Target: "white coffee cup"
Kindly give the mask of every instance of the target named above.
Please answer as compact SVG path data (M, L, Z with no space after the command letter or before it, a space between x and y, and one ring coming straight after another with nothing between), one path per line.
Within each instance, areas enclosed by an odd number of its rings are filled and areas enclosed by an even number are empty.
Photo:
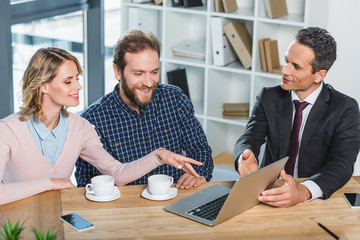
M96 176L91 179L91 184L87 184L86 187L86 192L92 194L93 194L99 197L104 197L109 196L113 193L114 185L114 179L112 176L108 175L98 175L100 176Z
M153 195L164 195L169 193L171 185L173 184L173 177L162 174L155 174L157 175L153 175L148 178L148 188L149 192Z

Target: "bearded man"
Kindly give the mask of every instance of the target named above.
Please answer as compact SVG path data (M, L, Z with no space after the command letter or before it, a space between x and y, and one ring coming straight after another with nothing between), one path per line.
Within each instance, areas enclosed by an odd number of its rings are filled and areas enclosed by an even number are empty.
M213 168L212 153L201 125L194 115L194 109L189 98L178 87L166 84L159 84L159 61L161 44L158 38L152 33L145 33L136 29L125 34L117 43L114 49L113 67L116 78L119 82L112 92L102 97L85 110L81 116L94 125L106 150L116 159L124 163L134 161L159 148L163 148L179 154L184 154L188 157L202 162L203 166L194 168L201 177L194 177L175 168L167 165L160 166L148 174L165 174L173 177L177 188L184 189L192 189L211 179ZM91 182L91 178L102 173L94 167L80 158L77 162L75 175L78 186L82 187ZM129 184L147 184L147 177L145 176Z

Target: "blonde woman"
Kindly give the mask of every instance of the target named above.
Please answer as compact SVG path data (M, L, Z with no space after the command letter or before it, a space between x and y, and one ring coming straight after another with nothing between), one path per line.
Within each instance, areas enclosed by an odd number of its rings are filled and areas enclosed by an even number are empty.
M66 107L73 107L79 105L79 92L82 88L78 81L78 77L83 73L78 61L73 55L61 49L53 48L44 48L38 50L31 59L22 79L23 104L19 112L0 120L0 177L2 181L0 185L0 204L4 204L31 196L49 190L55 190L74 187L69 179L75 163L79 156L95 166L103 173L114 176L116 185L124 185L141 177L156 167L165 163L199 177L190 164L203 165L195 160L170 152L164 149L158 149L142 158L130 163L123 164L116 160L103 149L100 139L94 128L87 120L66 111Z

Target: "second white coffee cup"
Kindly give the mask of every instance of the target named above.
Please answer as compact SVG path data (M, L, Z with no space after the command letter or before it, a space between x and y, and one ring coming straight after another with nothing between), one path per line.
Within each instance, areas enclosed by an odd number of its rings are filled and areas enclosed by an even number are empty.
M87 184L86 187L86 192L92 194L93 194L99 197L104 197L109 196L113 193L114 185L114 179L112 176L108 175L98 175L100 176L96 176L91 179L91 184Z
M173 177L162 174L155 174L157 175L153 175L148 178L148 188L149 192L153 195L164 195L169 193L171 185L173 184Z

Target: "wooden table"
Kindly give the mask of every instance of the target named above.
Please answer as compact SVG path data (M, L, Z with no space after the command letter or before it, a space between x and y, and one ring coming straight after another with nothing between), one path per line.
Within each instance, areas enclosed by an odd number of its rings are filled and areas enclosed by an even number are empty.
M162 207L177 200L190 195L199 189L179 190L176 198L166 201L153 201L142 198L140 194L146 186L142 185L119 187L122 195L120 199L106 203L101 203L89 201L85 198L85 188L79 188L43 193L27 199L0 206L0 222L4 222L9 216L12 221L27 219L26 223L28 230L24 232L23 239L34 239L29 227L31 226L47 228L53 226L60 232L59 239L186 239L311 239L333 239L315 223L319 221L343 239L360 239L360 209L351 209L347 204L341 194L345 192L360 192L360 177L353 177L344 187L335 193L327 200L317 200L301 203L290 208L274 208L266 205L260 204L249 210L236 216L229 220L214 227L210 227L164 211ZM62 223L58 218L61 214L71 213L76 212L95 224L95 228L84 232L77 232L70 227ZM201 185L200 190L216 183L212 182ZM231 187L233 182L221 182L220 184ZM279 180L276 185L282 184Z
M58 218L62 213L61 206L61 195L60 191L49 191L28 198L26 199L3 205L0 205L0 223L7 222L9 218L14 224L18 221L21 223L26 222L24 224L25 228L21 235L23 239L36 239L34 234L31 231L33 227L40 231L42 227L46 231L50 228L54 227L59 234L57 239L64 239L64 235L63 224Z

